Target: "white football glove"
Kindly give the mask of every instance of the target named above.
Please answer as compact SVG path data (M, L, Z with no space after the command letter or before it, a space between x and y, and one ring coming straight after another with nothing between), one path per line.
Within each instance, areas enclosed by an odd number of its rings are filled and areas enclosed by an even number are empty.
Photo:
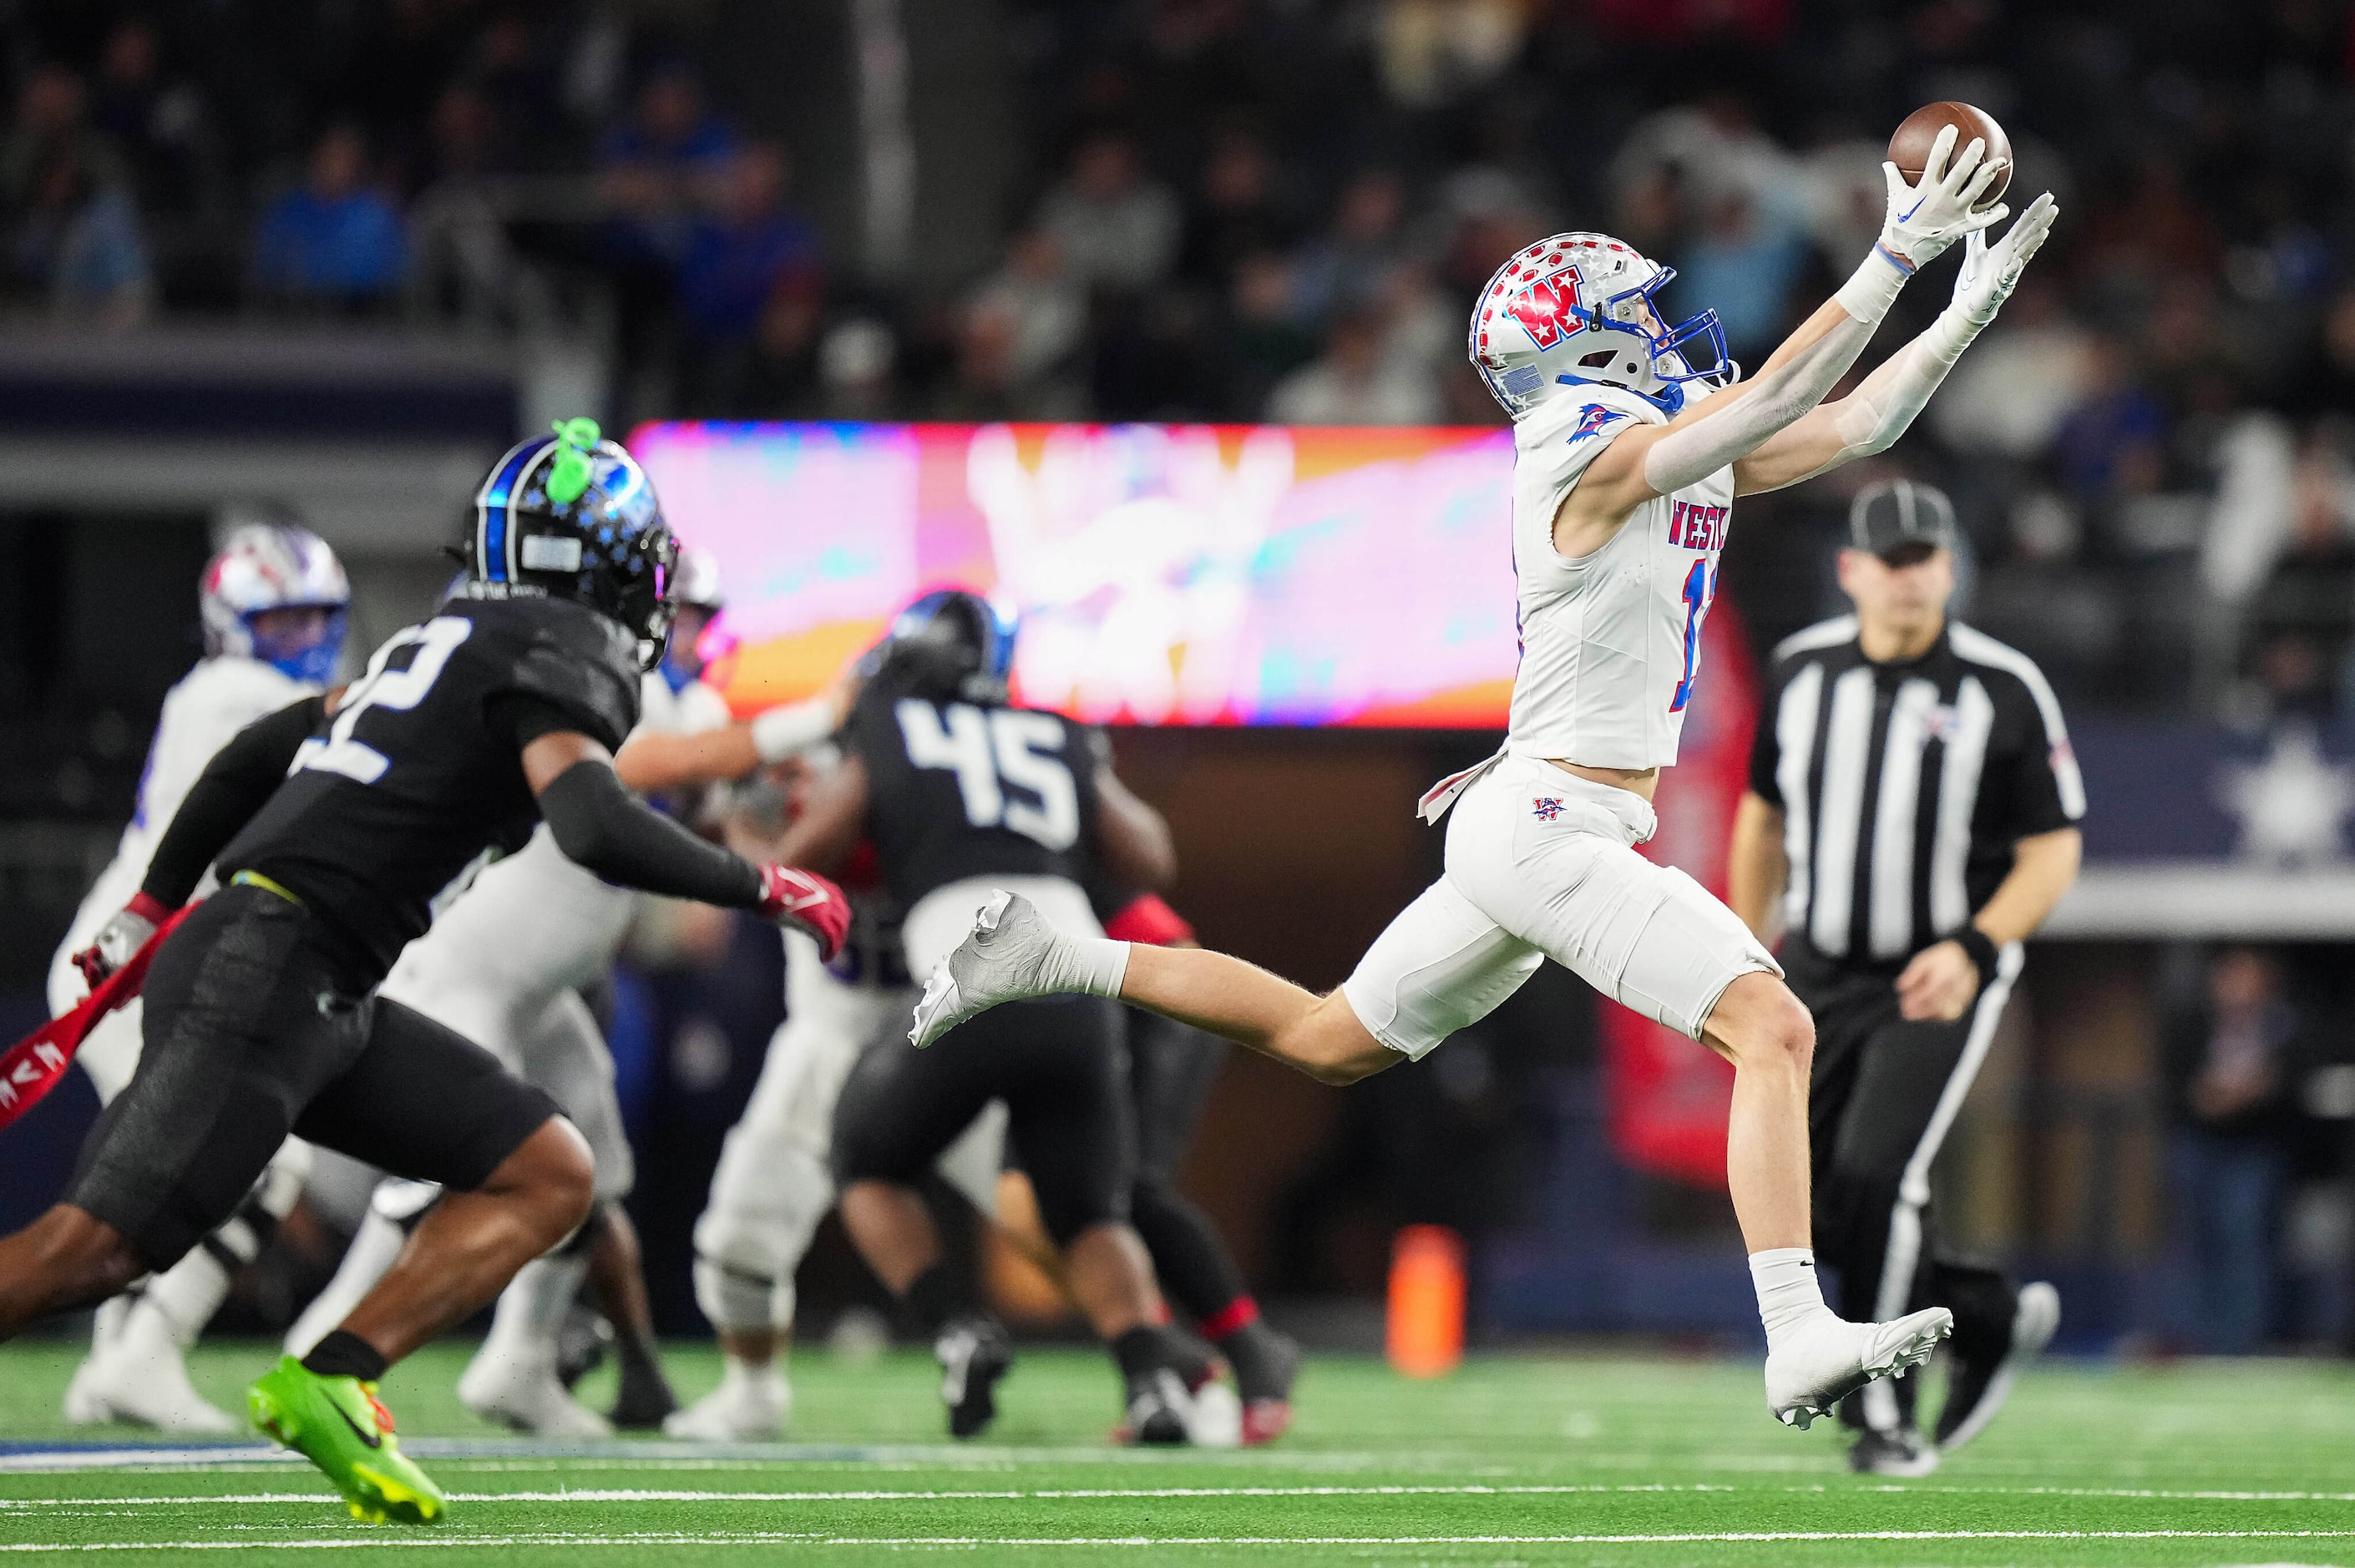
M1956 154L1957 128L1950 124L1942 128L1928 157L1919 185L1909 186L1893 162L1882 164L1888 192L1887 215L1880 243L1909 270L1918 270L1956 240L1987 228L2008 216L2009 208L2000 203L1979 211L1973 210L2000 170L1984 158L1985 143L1976 137Z
M1957 311L1975 327L1985 327L2013 292L2027 265L2047 238L2057 215L2057 206L2049 191L2038 196L1998 241L1989 244L1984 231L1972 231L1966 238L1966 255L1956 280L1951 309Z

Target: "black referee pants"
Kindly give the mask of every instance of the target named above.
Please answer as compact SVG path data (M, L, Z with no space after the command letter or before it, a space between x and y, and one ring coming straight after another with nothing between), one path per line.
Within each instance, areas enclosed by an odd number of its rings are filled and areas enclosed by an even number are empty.
M1966 1014L1953 1022L1913 1022L1901 1018L1893 984L1899 965L1842 965L1795 940L1782 956L1790 986L1816 1018L1817 1036L1810 1098L1815 1249L1819 1260L1840 1271L1838 1310L1851 1320L1883 1320L1931 1306L1947 1307L1956 1317L1951 1349L1959 1357L1976 1362L2001 1357L2009 1345L2018 1293L2001 1271L1954 1255L1940 1243L1930 1209L1930 1170L1989 1045L2019 961L2015 948ZM1844 1406L1843 1418L1881 1429L1912 1422L1917 1379L1882 1380Z

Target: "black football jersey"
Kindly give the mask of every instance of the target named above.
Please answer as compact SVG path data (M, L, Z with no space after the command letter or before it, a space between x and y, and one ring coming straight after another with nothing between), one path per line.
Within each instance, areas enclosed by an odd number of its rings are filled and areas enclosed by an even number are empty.
M993 874L1063 876L1078 882L1088 874L1097 811L1096 752L1086 728L1049 712L960 701L943 703L911 694L898 683L878 679L861 692L843 737L866 768L868 783L867 830L879 857L884 885L903 907L952 881Z
M301 749L287 779L216 862L222 877L248 869L279 883L347 938L380 979L406 943L427 931L431 900L486 852L513 853L528 839L539 813L524 775L513 726L493 710L502 698L528 698L555 708L608 749L618 749L638 717L640 683L634 641L621 626L583 605L565 599L449 600L432 619L398 632L378 648L336 712Z

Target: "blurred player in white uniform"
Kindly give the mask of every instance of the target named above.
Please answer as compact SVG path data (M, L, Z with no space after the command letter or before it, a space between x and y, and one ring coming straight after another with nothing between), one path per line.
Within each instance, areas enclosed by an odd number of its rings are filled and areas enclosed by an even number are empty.
M485 1044L515 1074L550 1094L588 1139L595 1161L597 1209L570 1245L525 1266L500 1296L490 1334L459 1383L460 1398L477 1413L529 1432L565 1436L605 1436L614 1425L655 1426L677 1407L656 1358L634 1234L620 1204L634 1184L634 1166L615 1094L611 1054L581 991L605 976L631 924L637 895L605 883L564 856L543 824L522 851L487 866L438 911L432 928L405 949L378 991ZM680 556L677 619L663 666L644 677L640 724L614 761L623 781L644 794L691 788L744 775L833 724L829 710L795 705L734 725L723 696L704 680L698 641L722 605L717 563L708 552L687 547ZM384 1181L336 1277L288 1334L289 1350L300 1355L388 1269L439 1190L418 1182ZM600 1296L615 1330L623 1387L611 1421L574 1401L558 1373L558 1334L595 1257L602 1264Z
M668 1435L708 1441L755 1440L777 1436L790 1416L792 1393L782 1365L796 1311L794 1273L837 1196L831 1160L836 1104L862 1051L904 1018L917 997L902 957L899 910L883 888L871 850L845 869L844 885L854 902L852 931L831 966L820 960L815 943L792 932L785 940L787 1016L772 1039L756 1087L741 1118L727 1135L706 1209L696 1224L694 1278L698 1307L719 1332L724 1374L719 1387L665 1423ZM994 1213L1005 1123L1004 1107L995 1104L940 1161L940 1173L986 1216ZM821 772L839 764L834 747L815 747L808 762Z
M208 762L243 726L325 686L334 674L346 632L349 589L345 572L325 542L299 526L250 524L236 528L204 570L199 595L207 655L167 694L141 782L137 808L113 858L84 899L49 968L47 999L53 1017L80 1003L90 989L69 956L91 946L100 928L139 891L155 842ZM230 1431L238 1425L189 1384L182 1355L226 1298L232 1274L256 1255L300 1193L309 1163L308 1147L289 1139L238 1213L174 1267L99 1309L91 1353L78 1369L62 1403L72 1424L133 1421L176 1430ZM96 1025L77 1055L104 1104L132 1077L141 1049L142 1008L135 999Z
M1994 245L1984 235L2009 209L1977 206L1998 173L1976 140L1958 153L1947 129L1913 188L1889 164L1886 226L1857 273L1746 381L1727 360L1712 313L1666 327L1653 299L1674 273L1608 236L1565 233L1528 248L1499 269L1476 303L1467 347L1476 368L1516 422L1512 534L1522 647L1506 746L1497 758L1435 786L1422 809L1434 821L1452 807L1443 877L1395 919L1339 990L1321 999L1234 958L1061 935L1028 902L1002 892L979 914L973 935L931 976L913 1033L920 1045L999 1001L1066 991L1118 997L1260 1050L1329 1081L1348 1082L1427 1051L1494 1009L1550 956L1619 1002L1709 1044L1735 1065L1727 1168L1767 1334L1766 1404L1776 1420L1803 1427L1861 1385L1924 1361L1953 1324L1942 1308L1873 1325L1841 1320L1823 1303L1811 1252L1806 1098L1814 1025L1748 927L1688 876L1635 853L1657 825L1651 803L1660 768L1674 762L1733 497L1786 486L1894 443L2013 288L2055 211L2045 195ZM1948 308L1842 399L1828 401L1916 268L1960 239L1968 247Z

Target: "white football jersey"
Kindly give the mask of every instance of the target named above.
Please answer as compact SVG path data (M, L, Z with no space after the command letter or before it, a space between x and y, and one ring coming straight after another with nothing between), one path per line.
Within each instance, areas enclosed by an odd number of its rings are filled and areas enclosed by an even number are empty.
M1562 501L1589 464L1616 436L1641 424L1665 424L1669 416L1638 394L1598 384L1545 405L1517 422L1512 525L1521 656L1511 699L1508 752L1601 768L1643 769L1673 765L1685 714L1699 677L1701 628L1713 597L1734 493L1730 465L1690 487L1639 504L1613 540L1582 559L1566 559L1554 549L1551 524Z
M141 781L134 815L123 832L114 856L83 900L51 969L48 998L53 1015L70 1008L87 993L81 979L66 959L93 941L100 927L127 903L143 883L155 848L186 795L214 756L245 726L319 690L255 659L226 655L200 661L166 695Z

